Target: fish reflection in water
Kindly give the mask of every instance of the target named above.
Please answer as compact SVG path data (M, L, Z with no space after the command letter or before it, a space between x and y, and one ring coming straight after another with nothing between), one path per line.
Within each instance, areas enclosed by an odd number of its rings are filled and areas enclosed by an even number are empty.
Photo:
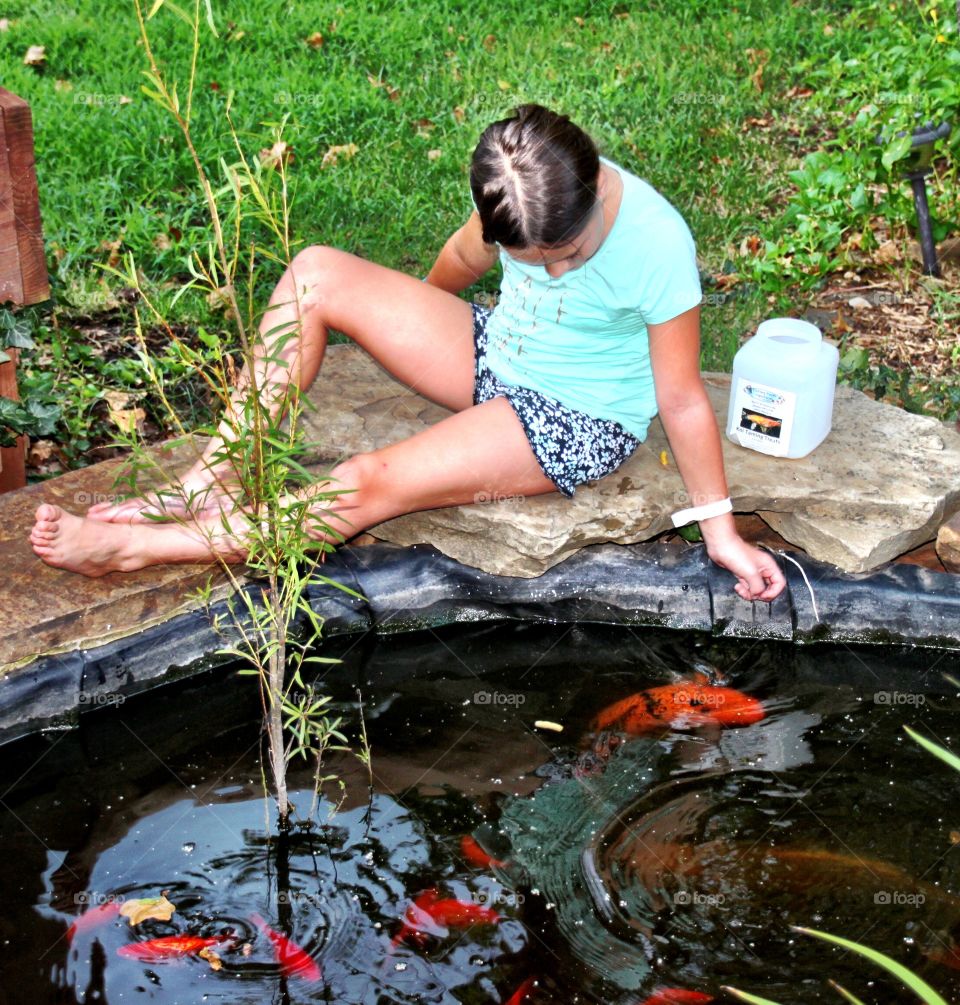
M822 720L817 712L780 706L774 719L765 717L776 705L724 686L687 681L651 688L608 705L591 720L592 772L578 771L587 755L581 752L573 772L543 773L554 780L529 797L506 802L500 825L510 844L511 879L539 892L556 927L550 938L561 939L580 968L576 980L609 1005L639 1005L675 989L649 990L652 984L676 981L678 993L708 994L712 975L740 962L743 945L729 933L733 922L753 944L781 952L789 915L801 923L818 914L861 917L877 911L883 891L912 893L950 927L960 916L960 896L874 853L859 853L854 839L845 845L811 815L801 829L780 810L803 804L810 776L780 774L815 762L807 736ZM880 907L881 925L897 926L904 919ZM953 957L947 939L938 961L950 967Z

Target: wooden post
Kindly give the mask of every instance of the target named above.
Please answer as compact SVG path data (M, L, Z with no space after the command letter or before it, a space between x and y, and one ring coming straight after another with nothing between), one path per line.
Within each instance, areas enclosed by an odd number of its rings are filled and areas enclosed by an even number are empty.
M29 103L0 87L0 304L11 302L18 307L49 300L50 292L45 261L35 166L32 121ZM25 486L25 464L26 436L21 436L14 447L0 448L0 493ZM8 350L11 360L0 364L0 395L17 400L16 353Z

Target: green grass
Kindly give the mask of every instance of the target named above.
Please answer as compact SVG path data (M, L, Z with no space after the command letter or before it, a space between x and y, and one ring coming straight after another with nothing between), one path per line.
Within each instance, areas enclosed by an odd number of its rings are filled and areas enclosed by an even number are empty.
M652 2L480 0L468 5L442 0L401 0L397 3L279 3L274 0L213 1L220 39L204 36L193 119L200 153L211 173L236 156L223 117L229 93L234 121L248 158L271 144L272 127L287 115L285 138L294 148L292 231L300 244L329 243L415 274L426 272L443 242L472 209L466 175L470 154L483 127L521 101L538 101L564 111L594 135L604 154L647 179L677 205L694 232L705 277L729 270L742 238L779 219L792 186L786 174L822 142L822 122L788 91L806 81L802 66L819 66L837 53L878 44L854 29L824 33L859 6L851 3L682 0ZM207 221L192 165L174 126L140 90L145 63L132 6L123 0L76 0L72 3L14 0L4 10L12 25L0 37L4 85L32 103L45 238L59 299L81 310L105 301L104 243L122 239L149 283L167 302L187 275L185 259L208 239ZM742 286L735 297L704 306L704 367L728 369L741 337L771 310L767 295ZM165 8L150 22L156 50L170 75L187 81L190 34ZM217 324L203 300L187 295L168 314L174 320ZM353 159L322 169L322 156L330 146L349 143L359 148ZM43 71L21 64L28 44L47 47ZM317 49L305 42L316 31L325 38ZM262 276L264 303L275 275ZM762 62L762 90L751 78ZM766 118L769 129L749 125Z

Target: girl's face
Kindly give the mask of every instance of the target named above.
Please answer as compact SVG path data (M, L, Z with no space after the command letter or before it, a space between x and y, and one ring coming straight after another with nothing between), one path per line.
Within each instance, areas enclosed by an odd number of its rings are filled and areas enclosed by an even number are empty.
M568 242L561 245L520 249L504 248L508 255L517 261L525 264L543 266L551 278L558 278L568 272L581 266L599 250L605 235L605 220L602 201L598 198L586 226Z

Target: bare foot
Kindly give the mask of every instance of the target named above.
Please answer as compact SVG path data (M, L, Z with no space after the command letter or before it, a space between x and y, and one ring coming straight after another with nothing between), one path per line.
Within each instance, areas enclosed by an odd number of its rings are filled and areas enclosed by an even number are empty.
M34 552L49 565L90 576L101 576L113 571L130 571L142 567L146 562L138 561L133 547L132 528L121 525L111 525L85 519L66 512L58 506L44 503L39 506L36 513L36 521L30 537Z
M224 515L185 523L161 526L132 523L124 524L90 520L70 514L52 504L43 504L37 509L35 525L30 537L34 551L46 564L95 577L115 571L134 571L151 565L177 563L208 563L218 559L229 562L242 562L247 556L246 537L249 533L249 522L241 512L234 514L230 523Z

